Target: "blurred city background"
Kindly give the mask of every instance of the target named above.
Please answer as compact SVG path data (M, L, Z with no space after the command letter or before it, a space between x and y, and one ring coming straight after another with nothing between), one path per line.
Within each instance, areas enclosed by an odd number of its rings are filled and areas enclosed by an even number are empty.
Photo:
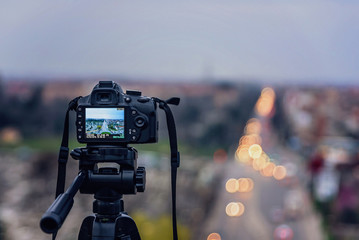
M0 6L0 169L0 240L51 239L39 229L39 220L54 199L57 173L57 160L68 102L75 97L88 95L99 80L113 80L125 90L140 90L144 96L167 98L175 96L182 98L180 105L172 108L175 117L181 155L181 166L178 172L177 213L180 239L229 240L359 240L359 98L359 24L359 3L352 1L261 1L184 1L177 3L158 0L141 3L130 1L65 1L1 1ZM146 192L124 197L125 209L136 222L143 240L171 239L171 219L169 146L164 113L159 111L159 142L155 144L132 145L139 151L139 166L145 166L147 171ZM64 240L76 239L82 220L92 212L93 195L76 194L74 206L58 234L57 239ZM70 158L68 164L67 187L78 173L78 162ZM75 117L70 116L70 149L82 146L75 139Z

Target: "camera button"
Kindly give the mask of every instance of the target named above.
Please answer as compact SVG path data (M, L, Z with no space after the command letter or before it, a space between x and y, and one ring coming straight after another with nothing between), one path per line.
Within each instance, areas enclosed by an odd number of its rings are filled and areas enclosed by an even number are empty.
M141 103L145 103L150 101L150 98L146 97L142 97L136 100Z
M132 110L131 114L132 112L132 115L137 115L137 111L136 110Z
M132 136L132 140L135 141L137 138L137 136Z
M140 91L132 90L127 90L126 93L128 95L137 96L141 96L142 93Z
M144 126L145 124L145 119L142 117L140 116L136 118L135 121L135 125L140 128Z
M126 97L125 100L125 102L129 103L129 101L130 103L132 99L130 97Z

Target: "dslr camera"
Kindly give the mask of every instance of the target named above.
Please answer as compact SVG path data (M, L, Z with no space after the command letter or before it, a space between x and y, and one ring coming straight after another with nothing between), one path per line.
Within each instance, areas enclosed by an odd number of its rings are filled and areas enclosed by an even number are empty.
M157 104L152 98L141 96L141 92L128 90L124 94L120 86L111 81L100 81L94 88L91 94L85 97L79 99L77 109L77 118L76 122L77 132L77 140L81 143L85 143L89 144L94 143L108 143L120 145L126 143L152 143L157 142L158 138Z

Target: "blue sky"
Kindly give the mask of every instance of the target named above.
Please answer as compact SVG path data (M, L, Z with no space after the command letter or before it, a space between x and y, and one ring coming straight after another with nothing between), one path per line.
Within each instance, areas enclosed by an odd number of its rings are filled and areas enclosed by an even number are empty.
M281 81L285 80L359 82L359 1L340 0L220 0L198 0L166 1L162 0L146 1L131 1L109 0L105 1L83 0L70 1L48 0L19 1L4 0L0 1L0 71L2 75L71 76L82 76L100 75L154 78L167 78L202 79L207 77L217 79L261 79L271 81Z
M92 119L123 119L124 121L124 111L119 110L116 108L86 108L86 112L85 114L87 119L91 118Z

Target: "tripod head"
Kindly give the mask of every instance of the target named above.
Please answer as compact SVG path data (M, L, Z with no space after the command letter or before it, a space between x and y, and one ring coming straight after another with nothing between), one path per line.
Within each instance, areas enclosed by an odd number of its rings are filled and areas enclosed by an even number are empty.
M134 91L127 91L125 95L117 84L107 81L99 82L91 94L83 98L79 97L72 100L66 113L63 136L58 159L58 175L56 193L56 199L43 216L40 222L40 227L44 232L54 234L54 238L65 220L73 205L73 199L78 190L84 194L94 194L95 199L93 207L94 216L86 218L83 223L80 231L79 240L113 240L117 239L136 240L140 238L137 228L134 222L124 211L122 196L126 194L134 194L145 191L146 173L144 167L137 167L137 161L138 153L136 149L126 144L131 142L138 143L149 143L157 141L157 118L156 111L157 105L165 111L171 151L172 207L173 239L177 240L176 208L175 193L177 168L179 167L179 153L177 149L177 141L176 130L173 116L168 104L179 105L179 98L174 98L164 101L157 98L142 97L140 92ZM69 111L76 110L77 114L76 127L78 142L87 143L86 147L74 149L71 153L72 158L79 161L79 173L69 188L64 192L66 173L66 165L69 151L68 147Z
M136 149L132 147L102 146L89 146L85 148L77 148L72 151L71 155L74 159L79 160L79 167L80 171L84 170L87 171L87 177L80 188L80 193L91 194L95 194L100 191L103 191L107 189L111 189L119 194L136 194L137 192L144 192L145 188L145 167L137 167L137 160L138 154Z

